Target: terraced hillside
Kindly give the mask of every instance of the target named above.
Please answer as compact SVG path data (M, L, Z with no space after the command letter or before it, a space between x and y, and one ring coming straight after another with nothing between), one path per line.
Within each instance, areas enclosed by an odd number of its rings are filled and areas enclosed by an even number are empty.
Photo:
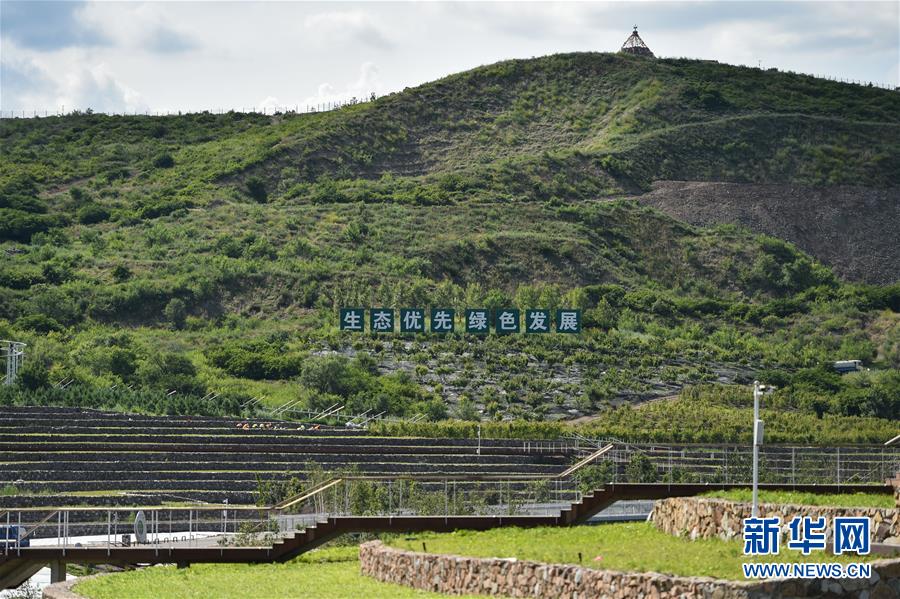
M576 456L573 445L562 442L540 442L489 440L477 441L456 439L382 438L368 436L360 431L326 428L313 431L290 422L193 417L156 417L76 409L0 408L0 507L19 507L163 505L190 502L228 503L232 505L257 504L261 482L298 480L301 486L309 474L346 473L365 475L554 475L565 469Z
M310 428L287 421L189 417L159 417L91 410L55 408L2 408L0 414L0 508L143 506L224 503L234 506L274 503L285 497L272 494L281 484L288 493L298 493L336 475L393 478L411 476L432 480L445 491L441 477L456 479L453 486L463 492L481 477L507 478L506 488L533 492L534 478L559 476L577 461L605 445L576 440L481 439L396 437L373 437L363 431L328 427ZM564 499L570 499L580 485L586 490L606 482L746 482L750 475L750 455L748 446L709 444L629 444L614 442L612 448L577 474L546 485ZM881 483L900 467L900 449L860 445L835 448L772 445L762 452L762 481L774 483Z
M316 410L341 402L348 410L441 420L572 420L616 412L616 421L641 422L628 407L710 385L733 412L719 439L737 439L749 429L739 415L745 385L760 377L778 386L775 406L789 416L876 419L874 430L889 429L900 414L900 287L886 273L865 284L842 280L826 263L783 240L732 226L694 226L634 201L657 180L859 187L876 190L887 209L900 180L900 96L893 92L711 62L580 53L498 63L333 112L309 114L194 114L160 118L90 114L0 122L0 248L0 337L28 342L26 366L16 388L0 390L0 405L48 404L168 413L243 415L240 406L256 396L269 408L300 398L299 406ZM336 329L337 308L349 305L405 307L582 308L585 327L580 336L346 335ZM870 370L839 379L828 364L857 358ZM882 226L854 229L885 238L859 248L892 248L890 218ZM646 431L637 423L626 436L675 436L668 427ZM804 424L789 434L805 442L812 428ZM133 388L147 392L140 399L121 391Z

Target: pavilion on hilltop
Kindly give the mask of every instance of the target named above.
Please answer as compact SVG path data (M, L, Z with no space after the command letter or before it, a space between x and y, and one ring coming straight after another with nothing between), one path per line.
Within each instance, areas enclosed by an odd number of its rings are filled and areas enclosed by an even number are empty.
M627 39L622 46L620 52L625 53L653 58L655 58L654 54L641 38L638 33L637 25L635 25L632 34Z

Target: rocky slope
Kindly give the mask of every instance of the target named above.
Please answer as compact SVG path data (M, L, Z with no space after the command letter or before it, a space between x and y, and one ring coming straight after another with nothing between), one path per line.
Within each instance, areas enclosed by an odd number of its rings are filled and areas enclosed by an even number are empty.
M843 279L876 284L888 284L900 281L900 189L877 189L851 186L815 187L796 185L764 185L712 182L658 181L651 192L640 197L640 202L695 225L735 224L789 241L829 266Z

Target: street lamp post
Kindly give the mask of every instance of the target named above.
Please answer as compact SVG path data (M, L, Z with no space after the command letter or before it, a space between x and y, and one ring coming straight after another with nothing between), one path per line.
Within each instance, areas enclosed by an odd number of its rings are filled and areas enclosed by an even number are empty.
M477 429L478 446L477 447L477 455L481 456L481 422L479 421Z
M751 516L755 519L758 515L758 472L759 448L763 441L763 423L759 416L759 411L760 399L765 386L760 384L759 381L754 381L754 388L753 392L754 404L753 454L752 509Z

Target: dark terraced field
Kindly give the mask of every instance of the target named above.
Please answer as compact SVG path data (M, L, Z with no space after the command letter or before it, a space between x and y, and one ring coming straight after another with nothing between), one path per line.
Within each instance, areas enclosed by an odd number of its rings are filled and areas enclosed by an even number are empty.
M6 488L0 499L0 507L147 505L191 501L255 504L258 479L304 478L312 467L331 472L352 470L355 474L382 475L420 474L438 476L485 475L543 475L559 473L574 461L576 452L572 443L501 440L483 440L478 454L478 441L461 439L387 438L369 436L362 431L333 428L313 430L292 422L176 416L161 417L66 408L0 407L0 487Z

